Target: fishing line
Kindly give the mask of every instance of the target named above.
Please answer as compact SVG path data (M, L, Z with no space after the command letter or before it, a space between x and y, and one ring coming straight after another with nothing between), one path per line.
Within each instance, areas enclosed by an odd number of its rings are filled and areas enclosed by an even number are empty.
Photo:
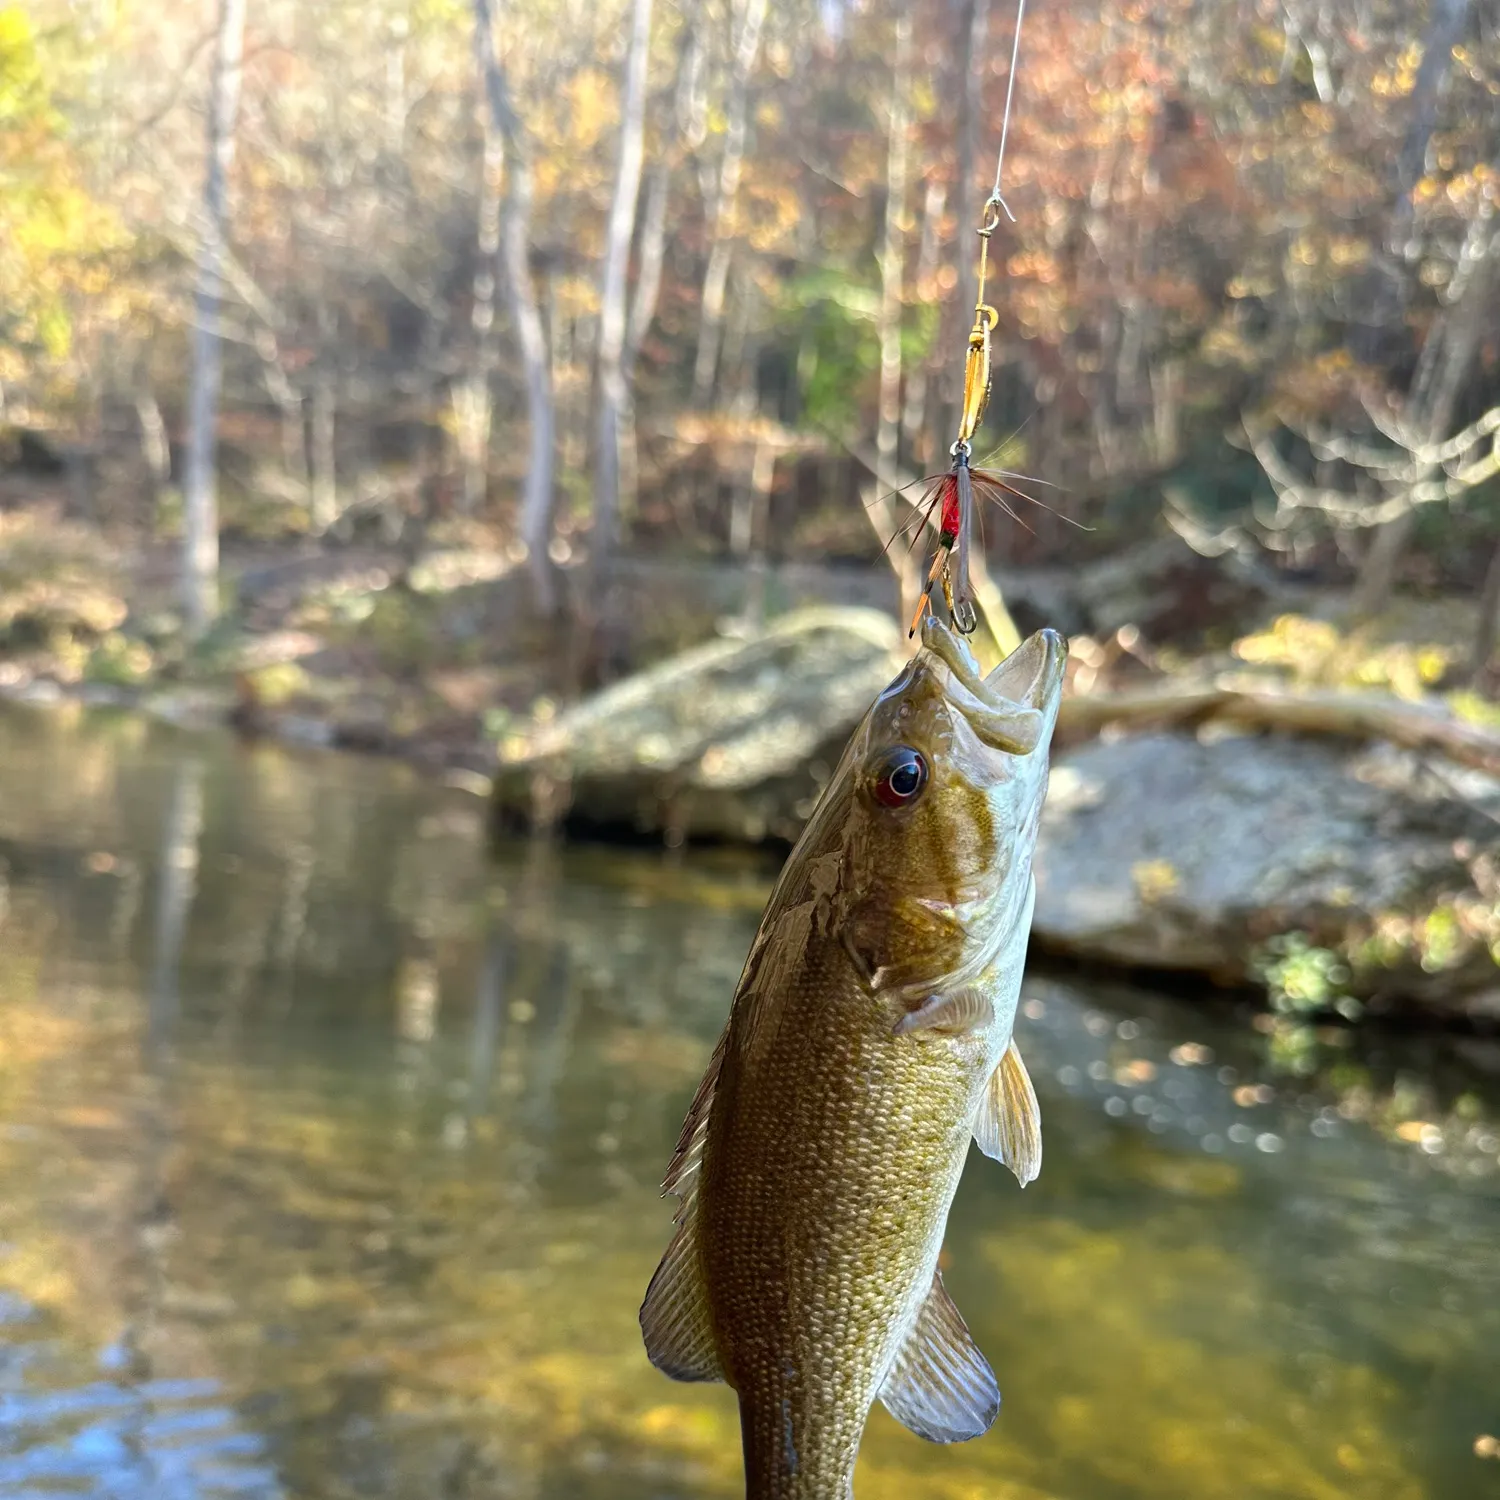
M1004 475L971 468L972 440L983 419L991 388L991 340L999 312L985 300L990 239L1001 222L1000 211L1013 224L1016 218L1002 196L1003 173L1026 0L1017 0L1017 13L994 185L982 208L979 226L980 250L974 320L968 337L957 438L950 448L953 463L949 472L933 480L918 507L925 523L937 514L937 547L908 634L914 636L925 613L932 607L932 592L939 584L954 628L967 636L978 626L970 573L975 482L1002 495L1008 490Z
M989 201L999 205L1012 223L1016 222L1015 217L1002 196L1002 176L1005 157L1014 88L1025 7L1025 0L1018 0L1016 21L1004 109L1001 134L994 183Z

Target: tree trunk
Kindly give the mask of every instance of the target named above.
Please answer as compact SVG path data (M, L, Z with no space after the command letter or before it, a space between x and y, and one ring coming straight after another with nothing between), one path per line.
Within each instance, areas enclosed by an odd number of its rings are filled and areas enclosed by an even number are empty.
M153 519L159 512L170 483L170 447L166 427L153 389L143 378L135 400L135 408L140 429L142 456L149 476L150 494Z
M262 363L262 379L268 393L277 405L281 423L282 464L285 476L301 496L307 496L309 479L303 400L287 375L275 335L268 329L261 329L256 335L255 346Z
M1167 357L1150 367L1150 380L1152 399L1154 462L1164 471L1177 463L1181 453L1180 414L1182 361L1175 357Z
M1487 324L1485 312L1500 237L1491 233L1494 206L1485 200L1466 237L1463 279L1455 297L1444 309L1428 333L1406 403L1402 425L1408 440L1419 446L1437 444L1450 432L1462 390L1478 353ZM1359 571L1352 607L1356 618L1375 612L1391 593L1407 543L1415 530L1416 514L1410 510L1379 527Z
M894 472L899 463L902 358L901 345L904 268L904 224L908 155L911 18L904 12L897 17L888 127L887 188L881 261L881 295L877 326L880 354L876 452L880 467ZM900 520L900 499L895 493L881 494L877 483L866 495L866 513L897 576L902 617L907 619L916 605L920 583L915 551L910 553L896 541Z
M311 522L315 534L322 535L331 529L338 518L335 448L336 392L332 371L320 370L315 378L311 399Z
M1395 197L1385 238L1388 252L1388 265L1371 268L1368 295L1360 301L1366 312L1356 336L1355 351L1364 362L1379 363L1386 330L1399 326L1408 294L1408 282L1403 279L1402 268L1414 269L1408 247L1414 213L1413 190L1421 177L1437 120L1441 94L1452 64L1452 50L1464 32L1471 0L1434 0L1422 44L1422 55L1410 98L1410 121L1404 141L1390 168Z
M1494 653L1500 628L1500 543L1496 544L1488 566L1479 599L1479 614L1473 646L1469 674L1470 682L1477 685L1482 681Z
M462 511L472 515L482 506L487 494L488 465L493 409L492 378L497 361L495 305L497 262L500 242L501 194L504 166L504 139L488 110L483 112L483 155L476 240L476 259L471 296L471 365L468 375L453 392L458 441L463 469Z
M655 317L663 272L672 164L672 154L663 148L654 164L648 186L639 239L637 277L628 317L623 360L628 390L633 388L635 366L643 343ZM674 117L680 127L691 116L693 95L701 69L701 45L695 22L691 22L679 56L674 95Z
M977 246L971 229L977 221L977 179L978 139L983 106L981 69L988 56L990 0L963 0L958 17L958 33L954 54L958 71L957 175L953 201L958 227L954 248L957 276L957 310L942 322L944 345L952 345L953 353L943 367L947 376L942 395L943 415L956 411L961 399L963 364L957 356L969 329L977 296Z
M663 147L653 168L647 189L639 239L637 276L628 316L622 360L626 401L619 420L620 514L626 517L633 509L638 489L638 458L634 403L635 372L642 346L656 315L664 265L667 219L673 163L672 154ZM692 98L701 69L701 44L693 20L679 56L675 96L674 118L680 122L690 117Z
M621 429L628 416L629 395L624 360L627 326L627 272L642 170L647 71L652 0L633 0L630 38L626 56L621 108L620 156L606 234L601 292L598 352L598 420L595 457L594 516L592 555L595 570L606 563L614 548L616 522L622 503ZM625 496L625 504L633 506L634 493Z
M1471 0L1434 0L1429 23L1423 41L1423 51L1411 95L1412 119L1395 165L1401 201L1397 216L1398 226L1410 221L1412 191L1422 175L1430 142L1436 126L1440 96L1452 63L1452 50L1463 35Z
M919 468L926 468L932 445L930 435L925 431L930 359L923 361L908 372L902 418L903 435L907 448ZM939 178L927 181L915 278L918 298L929 300L927 292L937 268L940 224L946 207L947 187Z
M220 0L215 59L210 92L206 171L196 293L189 400L189 429L184 488L184 542L181 593L186 627L191 637L199 637L217 615L219 558L216 483L216 425L222 376L220 328L227 221L228 176L233 161L242 65L246 0Z
M893 467L897 464L900 433L902 356L901 343L904 278L904 224L908 161L908 99L911 41L911 20L904 12L896 19L895 48L888 129L887 189L880 262L881 296L878 317L880 360L878 400L877 453L884 466Z
M1351 603L1351 613L1355 619L1365 618L1375 613L1389 599L1406 546L1415 527L1415 512L1409 510L1376 528L1359 570Z
M552 524L555 418L547 345L530 269L528 241L533 200L533 179L525 135L510 103L504 74L495 48L490 0L474 0L476 53L491 125L510 149L508 211L503 217L500 248L511 314L515 324L525 376L530 433L528 470L521 506L521 536L526 545L538 609L549 616L557 612L557 590L547 552Z
M734 48L734 68L728 105L726 137L711 217L711 246L703 286L692 398L697 406L707 404L714 385L719 357L726 291L732 251L729 230L743 162L747 134L750 82L759 49L768 0L745 0Z

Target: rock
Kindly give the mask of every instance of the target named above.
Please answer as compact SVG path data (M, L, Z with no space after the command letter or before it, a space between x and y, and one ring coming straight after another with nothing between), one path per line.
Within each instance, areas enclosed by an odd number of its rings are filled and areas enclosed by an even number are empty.
M808 608L781 616L748 638L721 640L699 647L614 685L554 720L502 741L494 797L500 823L562 821L574 829L631 833L664 832L671 843L685 839L794 840L854 727L897 669L901 655L900 629L888 614L861 608Z
M1396 997L1462 1013L1478 1023L1500 1008L1500 818L1500 780L1437 759L1326 736L1242 733L1207 728L1100 738L1058 756L1038 846L1035 933L1040 947L1103 963L1207 974L1227 983L1263 983L1312 1008L1352 994L1378 1006ZM785 615L749 638L721 640L674 658L502 743L493 796L498 823L561 821L576 832L749 842L794 841L860 717L895 673L905 643L888 615L856 608L817 608Z
M1495 875L1500 835L1489 801L1500 811L1500 784L1473 772L1446 771L1441 783L1413 756L1384 747L1363 750L1347 742L1280 735L1244 735L1203 741L1185 733L1156 733L1094 742L1064 756L1055 767L1037 854L1038 897L1034 930L1042 946L1109 963L1206 972L1232 982L1256 979L1267 939L1295 931L1340 955L1349 971L1346 988L1357 994L1419 996L1444 1004L1500 983L1490 948L1500 937Z

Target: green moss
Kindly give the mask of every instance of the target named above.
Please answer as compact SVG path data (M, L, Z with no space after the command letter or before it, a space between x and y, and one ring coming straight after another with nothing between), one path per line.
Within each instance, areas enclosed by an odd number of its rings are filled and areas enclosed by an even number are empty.
M1346 957L1333 949L1316 945L1306 933L1290 932L1268 939L1251 958L1251 972L1266 986L1273 1008L1280 1014L1294 1016L1335 1009L1354 1003L1346 988L1352 976Z
M1278 617L1268 629L1239 639L1233 647L1235 654L1250 665L1277 669L1298 686L1355 689L1383 689L1403 699L1419 700L1441 681L1458 654L1453 645L1433 642L1379 642L1372 626L1346 633L1333 623L1291 613Z

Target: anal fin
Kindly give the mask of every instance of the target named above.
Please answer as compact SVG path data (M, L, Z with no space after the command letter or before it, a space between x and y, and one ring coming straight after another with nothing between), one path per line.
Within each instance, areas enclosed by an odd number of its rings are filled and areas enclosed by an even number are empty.
M640 1323L649 1359L662 1372L680 1381L713 1381L725 1378L713 1334L699 1251L697 1200L707 1128L725 1044L721 1036L686 1118L664 1184L664 1192L678 1195L677 1230L650 1283L640 1311Z
M897 1420L921 1437L934 1442L956 1442L978 1437L991 1426L999 1409L1000 1395L994 1373L974 1342L963 1319L944 1288L940 1274L934 1273L933 1283L912 1330L880 1392L880 1400Z
M973 1131L976 1142L983 1153L1009 1167L1023 1187L1039 1175L1042 1156L1042 1142L1039 1106L1033 1086L1013 1038L992 1077L978 1111Z
M695 1216L689 1216L678 1229L650 1283L640 1313L640 1322L649 1359L653 1365L673 1379L692 1382L723 1380L723 1372L713 1335L700 1260Z

